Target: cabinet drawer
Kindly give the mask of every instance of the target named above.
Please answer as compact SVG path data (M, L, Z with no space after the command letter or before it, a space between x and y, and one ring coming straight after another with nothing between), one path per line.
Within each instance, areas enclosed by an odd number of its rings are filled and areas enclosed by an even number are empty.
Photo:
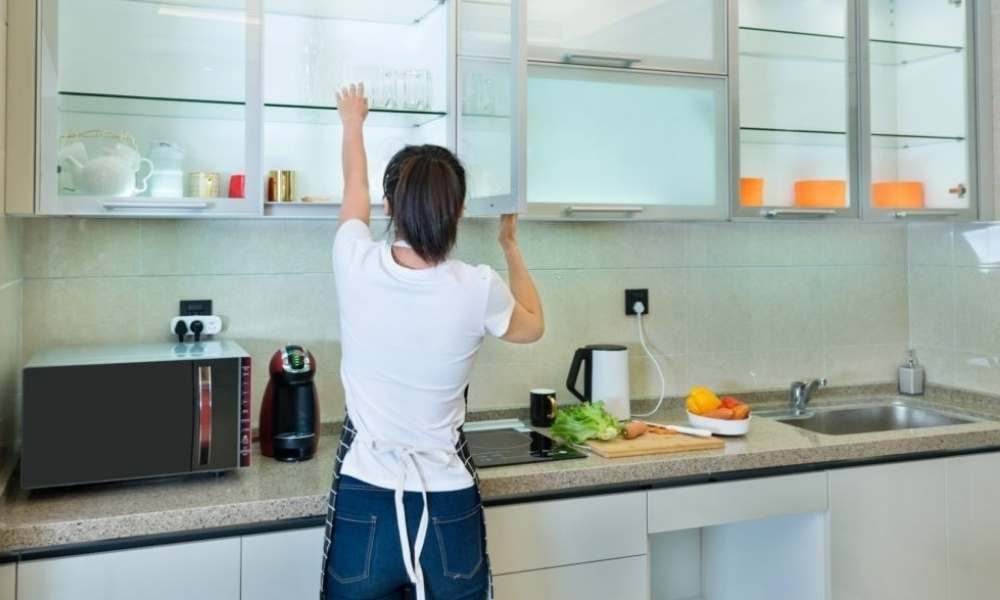
M812 473L800 475L755 479L680 487L650 492L648 502L648 525L650 533L657 533L704 527L772 517L827 511L828 505L828 479L826 473Z
M145 600L240 600L240 541L238 537L219 540L160 546L147 548L24 562L18 566L17 600L63 600L69 598L84 600L135 600L138 596Z
M276 598L287 600L314 600L318 597L322 572L322 556L324 531L322 527L247 536L242 539L242 600L270 600Z
M494 573L501 574L646 554L645 493L634 493L506 506L487 509L486 516L489 549Z
M647 581L647 559L644 555L601 562L499 576L495 578L495 595L497 600L520 600L535 599L556 600L605 600L613 598L632 599L648 598Z
M0 600L15 600L16 596L16 566L13 562L8 564L0 565Z

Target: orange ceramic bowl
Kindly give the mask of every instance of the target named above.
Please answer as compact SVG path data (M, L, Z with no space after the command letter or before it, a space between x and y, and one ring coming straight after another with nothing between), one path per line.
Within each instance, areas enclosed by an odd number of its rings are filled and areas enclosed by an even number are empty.
M795 206L803 208L841 208L846 207L846 180L803 180L794 182L794 192Z
M877 182L872 184L872 203L875 208L896 209L917 209L924 208L924 186L922 182L914 181L899 181L897 182Z
M740 183L740 205L746 207L756 207L763 206L763 200L764 178L741 178Z

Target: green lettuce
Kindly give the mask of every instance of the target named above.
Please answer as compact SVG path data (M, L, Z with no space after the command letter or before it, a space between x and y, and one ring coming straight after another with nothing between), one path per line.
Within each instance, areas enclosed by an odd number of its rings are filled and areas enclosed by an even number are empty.
M607 412L602 402L591 403L585 402L580 404L558 410L551 430L552 436L570 443L579 444L591 439L606 441L614 438L620 435L621 427L617 420Z

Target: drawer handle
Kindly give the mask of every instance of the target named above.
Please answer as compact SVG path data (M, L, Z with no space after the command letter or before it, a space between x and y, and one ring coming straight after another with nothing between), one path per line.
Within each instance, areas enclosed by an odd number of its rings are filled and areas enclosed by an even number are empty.
M625 206L603 205L597 205L593 206L570 206L565 211L570 214L577 213L593 213L597 214L616 213L622 213L635 214L643 212L644 208L640 206Z
M568 53L564 55L564 62L568 64L603 67L607 67L630 68L637 64L642 62L641 58L630 56L604 55L588 54Z
M916 218L939 218L956 217L960 216L960 213L956 211L934 211L899 211L894 214L895 218L899 219Z
M107 210L126 209L180 210L201 210L209 208L212 204L210 201L181 201L171 202L149 201L108 201L103 203L103 207Z
M792 218L823 218L837 214L837 210L827 209L817 209L813 210L803 209L771 209L762 213L768 218L781 218L785 217Z

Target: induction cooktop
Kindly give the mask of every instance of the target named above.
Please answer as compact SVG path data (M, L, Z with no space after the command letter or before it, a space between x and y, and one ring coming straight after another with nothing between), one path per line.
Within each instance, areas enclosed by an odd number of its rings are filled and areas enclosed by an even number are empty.
M466 428L466 435L470 448L473 461L477 467L483 468L580 458L586 458L585 454L569 446L563 445L549 437L530 429L518 421L493 424L478 424Z

